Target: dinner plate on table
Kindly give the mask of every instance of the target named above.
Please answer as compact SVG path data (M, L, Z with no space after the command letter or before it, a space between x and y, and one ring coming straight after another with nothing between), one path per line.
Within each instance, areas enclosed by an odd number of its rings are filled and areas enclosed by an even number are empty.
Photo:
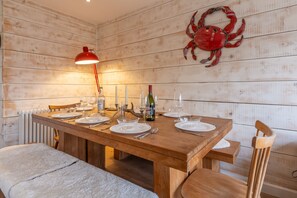
M179 122L175 124L175 128L176 127L182 130L194 132L206 132L211 131L217 128L215 126L211 124L198 121L188 121L186 122Z
M68 118L73 118L78 117L82 115L82 113L76 112L71 112L67 113L61 113L50 115L52 116L50 117L63 119Z
M78 107L77 106L76 111L88 111L93 109L93 107L91 106L88 106L84 107Z
M110 128L111 131L115 133L126 134L137 134L145 132L150 130L151 128L151 126L147 124L143 123L120 123L122 124L115 125Z
M162 115L166 117L177 118L185 116L192 116L190 114L182 112L181 113L175 112L167 112Z
M96 124L108 121L111 119L108 117L83 117L85 118L80 118L75 120L76 123L81 124Z

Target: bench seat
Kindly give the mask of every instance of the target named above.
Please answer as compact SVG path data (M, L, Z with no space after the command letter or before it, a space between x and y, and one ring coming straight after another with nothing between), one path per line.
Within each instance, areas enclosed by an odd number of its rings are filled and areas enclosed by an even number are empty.
M203 159L203 168L207 168L218 172L220 168L220 161L232 164L236 163L235 162L240 149L240 142L235 141L227 140L230 144L230 147L218 149L212 149Z
M109 198L113 197L128 198L134 198L143 197L154 198L158 196L156 194L130 182L105 171L95 167L62 152L56 150L43 144L32 144L9 147L0 149L0 187L5 197L9 198L20 197L75 197L92 197ZM15 156L9 156L13 153L19 153ZM9 164L15 164L16 167L13 166L10 167ZM25 157L21 157L22 153ZM35 166L31 164L39 164ZM40 169L43 165L44 169ZM21 174L24 170L25 174ZM20 165L18 169L16 166Z

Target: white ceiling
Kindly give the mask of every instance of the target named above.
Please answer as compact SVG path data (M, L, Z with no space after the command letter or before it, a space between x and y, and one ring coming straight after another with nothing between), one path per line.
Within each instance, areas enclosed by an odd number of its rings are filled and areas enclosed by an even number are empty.
M31 2L63 13L83 20L95 24L100 24L124 15L130 12L140 9L149 5L152 5L161 0L90 0L89 3L84 0L27 0L27 2Z

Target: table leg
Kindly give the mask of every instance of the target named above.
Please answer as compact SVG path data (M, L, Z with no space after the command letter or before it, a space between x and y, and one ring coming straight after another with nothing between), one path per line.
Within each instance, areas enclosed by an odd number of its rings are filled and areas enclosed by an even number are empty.
M187 173L181 171L176 169L165 166L162 164L154 162L154 189L155 193L157 193L160 198L176 198L181 197L180 192L180 188L182 183L185 179L187 177Z
M93 165L102 169L105 169L105 146L89 141L87 143L87 161L88 163Z
M114 149L114 159L118 160L122 160L130 156L130 154L116 149Z
M64 135L65 133L61 131L59 131L59 141L58 148L56 148L60 151L64 152L64 138L65 140Z
M217 160L206 157L204 157L203 160L203 168L211 169L212 170L216 172L219 172L220 168L220 162Z
M58 150L62 151L73 156L78 158L81 160L88 162L88 163L100 168L105 169L105 146L103 145L98 144L91 141L88 141L82 138L81 138L59 131L59 137L60 135Z
M64 152L69 154L80 159L80 160L87 161L87 151L86 153L87 145L87 141L84 139L71 135L67 133L64 133L64 140L63 142ZM60 143L61 139L60 141L59 139L59 145Z

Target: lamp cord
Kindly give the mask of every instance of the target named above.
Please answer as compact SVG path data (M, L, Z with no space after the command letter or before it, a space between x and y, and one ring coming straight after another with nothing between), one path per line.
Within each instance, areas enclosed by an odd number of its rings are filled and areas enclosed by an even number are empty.
M94 64L94 72L97 89L99 95L100 93L100 89L98 76L96 64Z

